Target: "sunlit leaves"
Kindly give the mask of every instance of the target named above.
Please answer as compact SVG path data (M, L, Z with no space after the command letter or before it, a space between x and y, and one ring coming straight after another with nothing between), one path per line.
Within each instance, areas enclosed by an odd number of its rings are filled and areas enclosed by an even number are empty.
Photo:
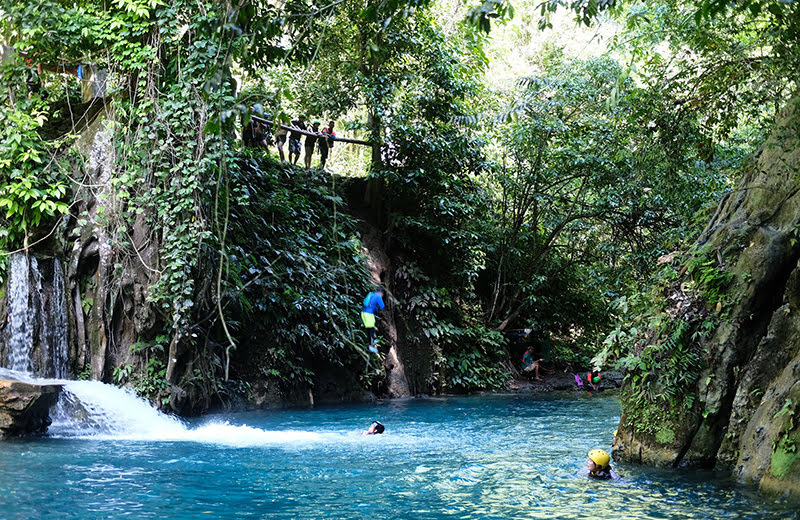
M502 22L513 17L514 11L513 7L508 0L485 0L482 4L469 10L467 17L468 22L482 31L486 33L490 32L492 21L503 23Z
M64 200L68 193L66 178L60 173L58 161L50 159L50 152L38 132L45 119L43 107L35 98L20 104L17 108L11 107L0 108L0 219L4 233L0 234L0 250L9 250L22 246L25 238L44 222L52 223L52 218L67 213L68 205Z

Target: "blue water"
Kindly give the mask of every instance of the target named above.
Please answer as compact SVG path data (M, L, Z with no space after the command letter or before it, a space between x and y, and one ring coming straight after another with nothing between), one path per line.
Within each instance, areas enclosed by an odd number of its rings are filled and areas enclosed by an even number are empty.
M0 443L0 519L200 518L431 519L601 518L610 519L799 518L791 506L763 501L752 491L710 474L614 465L625 478L619 482L596 482L575 475L586 464L586 453L595 446L608 449L619 418L619 402L613 395L566 394L555 396L491 396L390 401L379 404L210 416L187 424L185 432L165 433L163 440L108 437L48 438ZM385 435L360 436L373 419L380 419L387 427Z

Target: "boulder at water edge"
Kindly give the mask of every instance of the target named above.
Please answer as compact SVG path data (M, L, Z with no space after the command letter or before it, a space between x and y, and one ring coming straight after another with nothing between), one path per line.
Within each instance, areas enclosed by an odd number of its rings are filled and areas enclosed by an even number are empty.
M24 382L0 380L0 439L32 433L43 433L50 424L49 409L56 403L61 387L57 385L38 385Z

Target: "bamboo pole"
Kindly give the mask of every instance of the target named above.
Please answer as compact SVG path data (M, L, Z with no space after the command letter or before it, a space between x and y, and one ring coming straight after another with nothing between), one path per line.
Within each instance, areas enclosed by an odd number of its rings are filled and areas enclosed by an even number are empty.
M374 146L371 142L360 140L340 137L325 135L326 137L336 142L350 143L355 144L369 146ZM304 130L290 126L279 124L281 128L308 136L313 136L320 137L320 133L316 133L312 131ZM252 115L251 119L262 123L274 126L274 122L258 116Z

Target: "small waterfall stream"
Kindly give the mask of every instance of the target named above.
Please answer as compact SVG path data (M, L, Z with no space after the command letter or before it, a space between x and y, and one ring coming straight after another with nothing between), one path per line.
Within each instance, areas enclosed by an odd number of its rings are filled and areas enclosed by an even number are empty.
M6 368L16 371L42 377L67 378L68 339L68 321L64 274L60 261L56 259L39 260L35 257L19 253L11 256L7 295L9 321L6 334Z
M11 265L7 294L10 323L2 333L6 335L6 367L0 367L0 378L45 385L61 385L62 389L58 402L50 412L52 421L47 434L54 437L123 439L156 441L177 440L239 445L254 445L319 440L319 434L299 431L267 431L245 426L234 426L223 423L209 424L190 430L179 419L160 412L147 401L135 395L133 390L105 384L99 381L68 381L68 320L64 273L59 259L38 260L32 256L16 254L11 257Z
M66 379L67 375L68 347L68 328L67 303L64 274L60 262L55 260L53 268L53 280L51 302L51 312L47 321L48 327L52 358L52 365L55 377L59 379Z
M30 304L31 279L28 258L23 254L19 254L12 255L7 294L9 315L8 368L21 372L32 372L32 364L29 353L33 343L33 326L35 319Z

